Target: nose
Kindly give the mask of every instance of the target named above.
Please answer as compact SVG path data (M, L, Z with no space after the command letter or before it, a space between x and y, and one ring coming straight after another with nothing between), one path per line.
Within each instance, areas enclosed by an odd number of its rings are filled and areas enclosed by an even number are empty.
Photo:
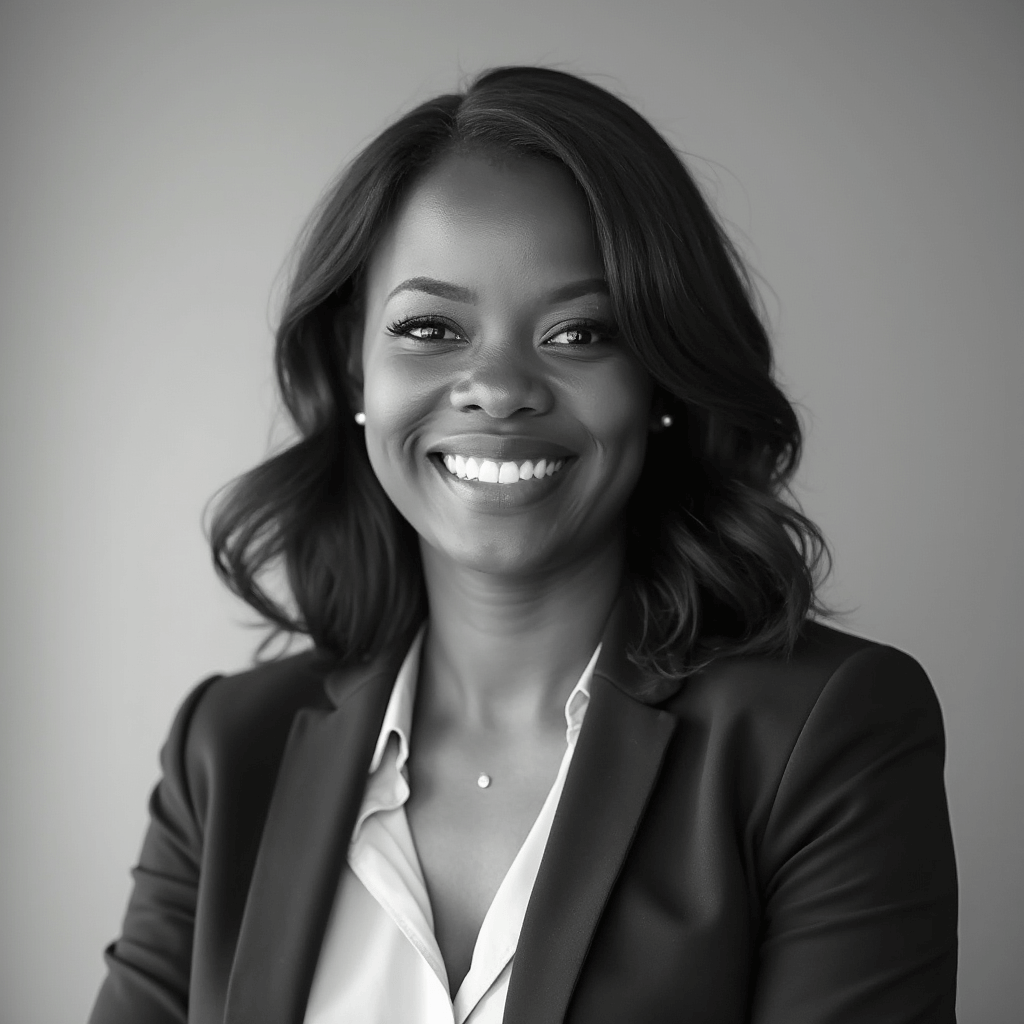
M553 403L554 395L534 352L513 351L511 346L499 350L480 351L450 391L450 401L457 410L471 412L482 411L492 418L504 419L520 413L537 415L549 411Z

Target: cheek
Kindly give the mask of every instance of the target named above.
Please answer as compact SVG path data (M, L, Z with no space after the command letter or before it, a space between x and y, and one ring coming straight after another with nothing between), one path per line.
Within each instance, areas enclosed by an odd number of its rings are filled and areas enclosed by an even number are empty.
M364 369L363 408L366 415L365 435L367 451L371 464L382 485L394 500L394 491L409 468L402 463L413 458L411 441L431 402L430 390L422 379L398 361L369 360Z
M602 375L588 397L592 433L601 445L625 460L642 462L645 452L652 393L652 387L645 371L630 361L624 360L609 367L610 372Z

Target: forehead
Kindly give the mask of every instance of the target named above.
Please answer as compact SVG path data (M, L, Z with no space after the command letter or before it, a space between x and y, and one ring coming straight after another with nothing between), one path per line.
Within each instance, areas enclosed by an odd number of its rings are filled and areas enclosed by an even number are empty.
M448 154L421 177L403 200L373 254L369 266L370 291L386 287L387 282L421 275L486 287L489 282L537 283L546 286L581 277L602 276L603 268L586 199L568 170L553 161L530 157L497 160L484 154Z

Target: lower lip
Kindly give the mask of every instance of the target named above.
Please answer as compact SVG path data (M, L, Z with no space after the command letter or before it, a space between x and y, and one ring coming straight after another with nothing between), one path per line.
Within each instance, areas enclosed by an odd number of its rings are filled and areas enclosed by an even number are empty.
M437 471L460 498L468 504L483 510L500 511L515 509L543 501L559 487L564 476L570 472L576 461L576 457L566 458L562 468L550 476L507 484L493 483L464 479L450 473L444 465L440 455L431 455L429 459Z

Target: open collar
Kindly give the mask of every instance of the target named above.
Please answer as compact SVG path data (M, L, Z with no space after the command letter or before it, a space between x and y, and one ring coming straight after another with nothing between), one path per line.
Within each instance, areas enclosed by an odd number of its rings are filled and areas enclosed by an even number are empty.
M421 655L427 624L425 620L417 630L395 678L369 768L371 775L379 768L391 736L396 735L398 742L397 768L400 772L408 761L410 740Z
M324 685L330 705L304 708L296 714L280 764L243 915L227 996L224 1024L248 1024L255 1020L273 1020L278 1024L301 1024L334 896L395 679L414 636L370 662L327 673ZM675 716L653 706L674 688L644 674L626 655L639 621L622 593L604 629L594 670L589 706L523 924L506 1006L507 1024L555 1024L563 1019L595 929L632 843L675 728Z
M401 772L409 758L414 709L423 650L428 622L424 619L415 633L396 675L369 767L369 774L375 773L380 766L392 736L396 737L398 745L396 767ZM580 731L591 697L592 682L604 644L603 640L598 642L580 676L567 698L564 707L567 745L574 743Z

